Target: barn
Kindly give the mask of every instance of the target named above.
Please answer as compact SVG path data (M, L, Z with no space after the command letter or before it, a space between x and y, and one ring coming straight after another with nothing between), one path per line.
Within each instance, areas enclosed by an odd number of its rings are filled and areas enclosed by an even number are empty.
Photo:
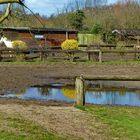
M78 32L74 30L58 28L38 28L20 27L0 27L0 29L7 38L11 40L20 40L24 41L29 45L27 46L36 47L45 47L43 46L50 48L60 48L61 43L65 40L68 39L77 39L77 34Z

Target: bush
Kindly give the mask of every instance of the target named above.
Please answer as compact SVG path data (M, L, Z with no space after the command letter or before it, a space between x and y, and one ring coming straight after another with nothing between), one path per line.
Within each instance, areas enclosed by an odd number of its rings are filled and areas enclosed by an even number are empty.
M65 40L61 45L62 50L73 50L78 49L78 41L73 39L68 39L70 40Z
M125 42L123 41L118 41L116 45L116 48L119 49L125 49Z
M23 50L28 49L28 47L26 43L22 41L18 40L15 41L14 40L12 44L14 49L22 49Z
M25 55L23 54L17 54L15 60L16 58L16 62L24 62L25 60Z
M123 41L118 41L116 45L116 48L119 50L125 50L125 42ZM120 52L120 55L123 56L126 54L124 52Z
M101 25L96 23L97 24L94 24L91 30L91 33L96 34L100 34L102 31L103 30Z

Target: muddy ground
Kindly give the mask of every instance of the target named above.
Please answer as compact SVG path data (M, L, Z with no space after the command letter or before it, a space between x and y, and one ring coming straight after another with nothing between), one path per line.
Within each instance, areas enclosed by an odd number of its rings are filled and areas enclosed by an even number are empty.
M91 65L85 64L86 65L81 64L77 65L77 64L51 64L47 65L0 65L0 89L1 93L6 90L12 90L14 91L22 89L26 87L28 87L38 85L46 85L46 84L60 81L68 84L72 82L74 85L74 80L60 79L55 80L54 78L56 77L73 78L82 74L103 76L112 75L116 76L117 75L122 76L126 75L127 76L139 76L140 78L140 65L93 65L95 64ZM135 84L138 85L138 82Z
M106 126L102 125L103 124L96 123L96 120L90 119L90 115L83 112L75 108L74 108L72 104L64 104L66 103L61 104L56 102L51 102L47 103L43 102L27 101L14 100L4 99L0 99L0 111L9 114L18 114L26 118L36 122L45 128L47 131L52 132L61 136L62 135L77 137L81 137L87 140L94 139L107 139L102 136L102 131L106 131ZM74 80L61 79L53 79L56 77L69 77L72 79L76 76L79 76L80 74L97 75L101 76L112 75L116 76L117 75L122 76L126 75L127 76L140 76L140 65L92 65L84 64L86 65L81 64L77 65L77 64L51 64L47 65L0 65L0 92L2 93L8 90L17 91L27 87L38 85L46 85L46 84L59 81L67 83L67 84L72 83L74 84ZM140 84L139 82L132 82L130 85L134 84L135 86L139 86ZM93 126L95 127L90 127Z

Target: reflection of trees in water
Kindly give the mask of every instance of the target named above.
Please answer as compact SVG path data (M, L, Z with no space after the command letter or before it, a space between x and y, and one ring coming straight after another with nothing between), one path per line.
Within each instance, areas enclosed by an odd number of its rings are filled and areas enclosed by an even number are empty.
M135 92L137 97L138 97L139 101L140 99L140 90L136 90Z
M123 89L119 89L118 92L120 96L122 96L126 95L126 89L122 88Z
M70 98L71 99L75 99L75 89L70 88L66 87L63 87L62 90L64 96Z
M97 98L101 98L102 96L102 91L97 91L99 92L96 91L94 95L96 99Z
M47 96L51 95L50 88L48 87L40 87L42 88L38 88L39 93L41 93L41 95Z
M106 95L106 100L107 104L113 104L111 105L116 104L116 102L118 99L118 94L117 96L116 92L110 91L112 92L108 92Z

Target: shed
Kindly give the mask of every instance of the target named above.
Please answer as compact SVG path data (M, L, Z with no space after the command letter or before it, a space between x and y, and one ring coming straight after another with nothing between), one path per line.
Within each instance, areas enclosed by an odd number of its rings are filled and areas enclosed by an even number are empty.
M118 35L120 39L127 41L132 42L136 44L136 43L139 44L140 42L140 29L116 29L112 31L112 33L117 35L117 37Z
M0 30L2 30L4 34L8 39L13 40L21 40L26 42L29 46L33 47L44 46L56 48L58 47L59 48L62 42L67 39L76 39L77 41L77 33L79 33L75 30L59 28L38 28L20 27L0 27Z

